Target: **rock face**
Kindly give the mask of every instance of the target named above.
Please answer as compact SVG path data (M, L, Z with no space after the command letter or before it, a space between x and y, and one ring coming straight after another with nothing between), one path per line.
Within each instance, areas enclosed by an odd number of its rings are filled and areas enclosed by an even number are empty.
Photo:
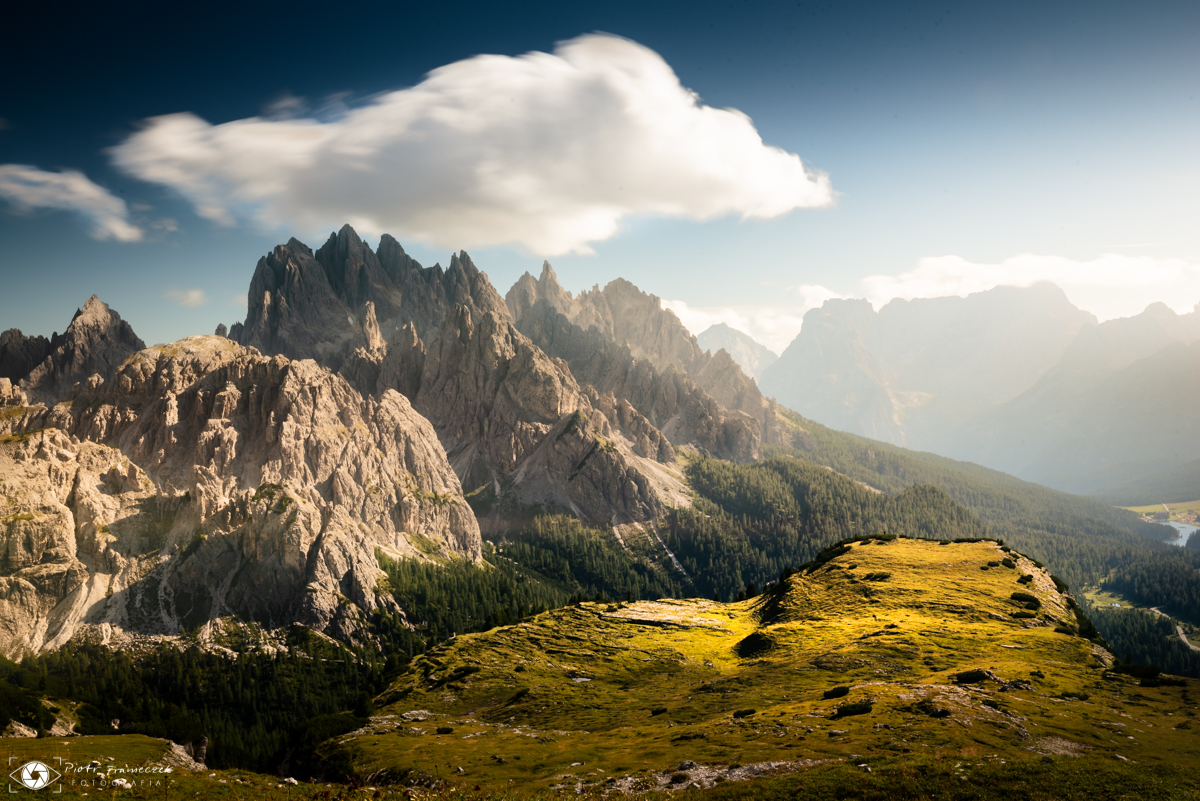
M427 349L409 326L385 358L380 387L393 382L412 396L415 408L431 420L454 467L468 489L487 487L525 503L547 504L567 508L584 517L618 523L654 519L670 506L688 503L678 471L673 468L674 452L663 436L630 406L581 389L565 363L549 358L515 328L506 315L492 311L480 315L459 304L450 311Z
M643 415L675 446L693 446L715 456L742 462L760 458L762 442L760 422L744 412L727 410L689 379L672 368L661 374L648 360L634 358L628 347L617 344L594 327L586 332L544 301L540 301L522 314L519 329L551 356L565 361L576 378L602 392L624 400Z
M359 635L360 610L396 610L389 594L378 592L377 548L396 556L432 554L480 559L479 529L432 428L397 391L364 398L343 379L312 362L267 356L212 335L139 351L108 381L92 380L80 387L71 408L22 405L22 392L0 386L0 491L8 498L3 519L5 558L0 575L0 646L8 657L59 645L85 626L106 638L129 634L175 634L229 614L271 625L299 622L351 641Z
M724 323L717 323L696 336L700 347L713 353L724 349L744 372L758 380L763 371L777 360L778 356L748 335L730 327Z
M49 352L26 376L20 376L22 386L35 397L52 402L62 398L75 384L97 374L107 378L131 355L145 347L130 325L94 295L76 313L66 331L51 340ZM34 353L43 338L26 338L23 352Z

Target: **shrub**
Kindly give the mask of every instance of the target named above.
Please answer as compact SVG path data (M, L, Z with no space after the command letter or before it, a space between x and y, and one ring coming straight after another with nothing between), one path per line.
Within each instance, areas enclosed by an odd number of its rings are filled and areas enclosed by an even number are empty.
M667 712L667 708L663 707L657 707L650 710L651 716L656 716Z
M955 677L956 682L962 684L969 684L981 682L990 678L986 671L981 669L975 669L958 673Z
M677 772L671 775L670 780L672 784L680 784L689 781L690 777L687 773L681 772Z
M1001 560L1001 564L1006 567L1011 569L1015 569L1016 565L1015 561L1007 557Z
M438 735L450 734L454 731L452 727L444 726L442 727L438 727L436 731Z
M933 718L945 718L951 716L951 711L948 709L936 707L930 699L924 699L916 705L915 710Z
M982 705L989 707L998 711L1002 710L1001 709L1001 705L998 701L991 699L985 699L981 701Z
M864 581L881 581L889 579L891 575L889 572L873 572L867 574L862 577Z
M825 699L829 699L847 696L851 688L847 686L838 686L824 691L823 696Z
M1017 579L1018 583L1025 585L1032 583L1033 579L1032 575L1026 574Z
M860 701L840 704L836 709L834 716L835 719L845 717L871 713L874 704L870 701Z
M1057 590L1061 593L1065 593L1069 591L1069 586L1064 582L1056 576L1052 574L1050 577L1055 585Z
M1001 563L998 561L991 560L993 561L988 561L987 564L990 567L999 567Z
M1011 593L1010 599L1021 602L1025 604L1027 608L1032 608L1036 609L1041 607L1041 601L1036 596L1029 593L1019 591Z
M1012 617L1018 619L1033 619L1037 617L1035 613L1023 610L1012 613Z
M758 710L751 708L737 710L732 713L732 717L739 719L748 717L756 714Z
M1053 628L1056 633L1066 634L1074 637L1077 633L1074 629L1064 626L1060 625Z
M1140 686L1147 687L1179 686L1186 687L1188 683L1185 679L1159 676L1140 679Z

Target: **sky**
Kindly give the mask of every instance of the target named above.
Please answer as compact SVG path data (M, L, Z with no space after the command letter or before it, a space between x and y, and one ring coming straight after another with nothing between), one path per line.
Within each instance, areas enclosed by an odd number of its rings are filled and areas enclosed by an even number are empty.
M1182 313L1200 304L1200 104L1200 5L1193 3L535 3L215 4L168 10L161 5L27 4L8 15L9 41L0 56L0 328L50 335L94 292L121 313L148 343L169 341L243 319L249 282L257 259L293 236L315 247L347 221L371 244L390 232L424 265L465 248L501 291L548 258L564 286L575 292L622 276L662 298L694 332L723 320L780 352L798 332L804 312L833 297L931 297L1052 279L1074 303L1104 319L1135 314L1157 300Z

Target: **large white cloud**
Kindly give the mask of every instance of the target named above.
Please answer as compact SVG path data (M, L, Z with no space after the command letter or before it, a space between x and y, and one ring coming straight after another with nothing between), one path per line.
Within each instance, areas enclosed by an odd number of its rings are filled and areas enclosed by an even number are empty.
M415 87L384 93L333 118L272 119L259 117L213 125L187 112L154 118L112 151L115 164L136 177L176 189L192 202L201 215L227 225L243 218L304 231L349 223L367 233L388 233L454 248L517 244L543 255L590 251L589 244L612 236L627 215L656 215L705 220L727 215L771 219L795 209L829 205L834 196L827 176L807 170L798 156L764 144L750 119L739 111L704 106L658 54L634 42L609 35L588 35L560 44L553 54L536 52L517 57L484 55L443 66Z
M40 208L49 208L73 211L86 217L92 224L92 236L98 239L114 238L123 241L137 241L142 239L144 231L129 222L129 212L125 202L91 181L81 172L70 170L59 172L44 171L28 165L4 164L0 166L0 196L22 211Z
M974 263L957 256L928 257L920 260L914 269L895 276L874 275L860 281L865 295L876 308L895 298L922 298L954 295L963 296L1001 286L1028 286L1041 281L1050 281L1061 287L1072 302L1103 320L1136 315L1153 302L1162 302L1179 313L1190 311L1200 302L1200 266L1180 259L1107 254L1086 262L1057 256L1021 254L997 263Z

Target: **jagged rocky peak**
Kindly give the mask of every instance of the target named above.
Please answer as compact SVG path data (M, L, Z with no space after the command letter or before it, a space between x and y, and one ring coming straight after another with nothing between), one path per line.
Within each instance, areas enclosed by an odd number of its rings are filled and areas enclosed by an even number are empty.
M480 531L432 427L397 391L364 398L339 376L313 362L266 356L222 337L202 336L138 352L108 381L87 383L70 408L30 406L0 422L0 485L17 517L4 533L6 553L17 554L0 568L0 636L7 654L52 647L90 626L102 638L134 633L171 635L229 614L273 626L299 622L351 642L360 636L361 611L399 612L389 594L375 591L382 574L375 552L424 559L427 554L480 560Z
M232 326L229 337L269 353L280 353L291 358L313 358L337 370L347 356L345 347L357 334L359 316L367 303L372 303L381 339L385 341L406 324L412 324L423 339L434 335L448 309L458 302L476 311L508 312L502 299L465 252L453 255L445 271L439 264L426 269L408 255L393 237L383 234L377 254L347 225L332 235L316 253L294 238L260 260L248 293L248 311L244 327Z
M145 347L144 341L137 337L129 323L93 294L82 308L77 310L70 324L62 335L53 337L51 350L42 362L32 369L22 382L22 386L32 397L53 401L61 398L77 383L96 375L106 379L132 354Z
M676 446L690 446L710 455L742 462L760 458L762 453L762 422L743 411L727 409L685 375L673 369L661 371L647 360L634 357L627 344L619 344L594 327L586 331L544 301L540 301L521 319L520 330L551 357L564 360L577 380L615 398L625 400ZM734 365L731 372L741 375Z
M505 296L506 303L514 319L518 324L537 302L544 300L553 308L572 320L579 312L579 304L570 293L559 284L556 274L548 261L544 261L540 276L537 280L528 272L523 274Z
M673 370L690 379L697 387L727 409L741 411L758 421L761 439L766 443L781 444L786 438L769 401L762 397L754 380L734 362L707 353L671 311L663 308L659 297L643 292L625 279L617 278L601 289L597 286L574 297L561 287L552 268L546 263L538 280L526 273L505 297L518 327L544 349L569 360L574 371L590 375L594 372L578 360L587 353L554 351L552 346L533 332L546 332L554 327L538 309L540 304L563 316L567 322L585 332L594 329L607 340L627 348L631 357L649 362L663 377ZM653 419L649 409L641 409ZM586 383L592 379L580 377Z

